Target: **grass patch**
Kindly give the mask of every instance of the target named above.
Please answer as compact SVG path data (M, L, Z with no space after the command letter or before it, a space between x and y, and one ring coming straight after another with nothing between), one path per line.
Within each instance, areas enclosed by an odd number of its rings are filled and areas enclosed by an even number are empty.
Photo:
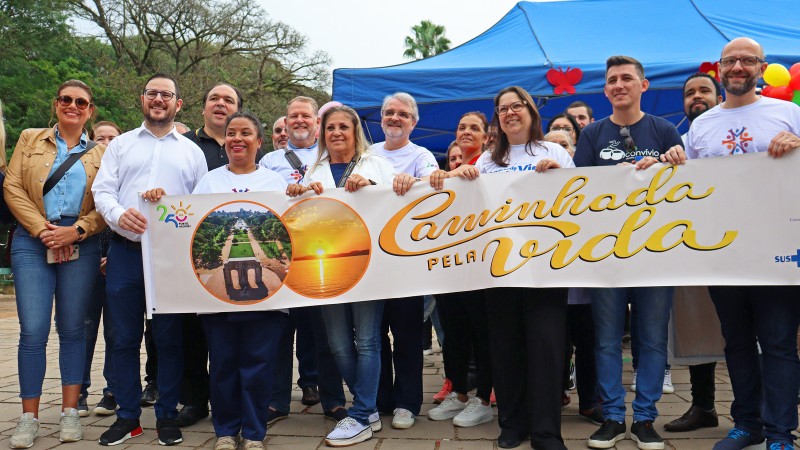
M254 257L253 249L248 241L238 244L232 245L229 256L231 258L235 258Z

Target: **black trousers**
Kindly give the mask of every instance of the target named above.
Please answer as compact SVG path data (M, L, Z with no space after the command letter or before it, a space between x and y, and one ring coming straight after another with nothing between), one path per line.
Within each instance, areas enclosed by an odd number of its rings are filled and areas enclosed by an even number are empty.
M145 373L145 383L156 383L158 371L158 361L157 351L154 338L153 339L152 324L152 320L148 319L145 322L144 340L146 352Z
M180 404L193 406L201 409L208 408L210 393L210 385L208 369L208 348L205 331L202 322L197 314L185 314L183 318L183 345L184 367L180 398Z
M563 389L565 390L569 379L568 369L571 356L571 347L575 346L575 364L577 389L580 410L588 410L598 406L598 387L594 352L595 342L594 325L591 304L568 305L567 315L568 343L565 354L565 368Z
M489 402L492 388L491 362L490 358L488 328L485 298L485 290L476 290L455 293L437 294L436 299L439 316L446 338L444 342L443 355L445 374L452 381L454 391L461 394L465 394L469 391L467 382L471 355L474 354L477 372L477 397Z
M422 337L424 310L423 296L385 300L381 332L381 370L376 404L379 412L391 415L396 407L406 409L416 416L420 412L422 401L422 374L423 358ZM393 339L390 343L389 334L390 329Z
M489 331L492 371L499 416L499 425L504 432L516 433L521 437L530 432L532 448L566 450L561 433L561 405L563 366L566 342L567 288L497 288L486 291L486 303Z
M692 404L707 411L715 408L715 375L716 361L709 363L689 366L692 398Z

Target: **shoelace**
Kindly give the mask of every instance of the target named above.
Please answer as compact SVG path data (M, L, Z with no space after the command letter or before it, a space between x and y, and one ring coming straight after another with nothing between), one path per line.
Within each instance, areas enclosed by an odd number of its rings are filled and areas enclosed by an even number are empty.
M338 429L346 429L350 427L354 426L357 424L356 420L351 417L347 417L338 423L335 428Z
M36 429L36 420L29 421L31 422L25 421L26 422L20 421L18 424L16 428L16 432L19 433L27 433Z
M729 432L727 437L731 439L738 439L745 438L750 436L750 433L738 428L734 428L729 431Z
M476 398L473 398L468 401L466 406L463 411L463 414L468 415L474 413L478 408L481 404L480 400Z

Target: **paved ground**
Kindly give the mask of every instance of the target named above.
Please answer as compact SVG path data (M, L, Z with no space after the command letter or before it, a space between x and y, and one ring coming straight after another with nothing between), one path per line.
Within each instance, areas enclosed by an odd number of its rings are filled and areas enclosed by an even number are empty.
M383 417L384 429L371 440L353 447L354 449L399 450L443 450L448 449L489 450L498 448L495 440L499 433L496 421L473 428L456 428L449 422L434 422L427 419L426 414L433 406L429 399L441 386L442 361L440 352L425 358L424 378L425 404L415 426L408 430L394 430L390 428L391 417ZM58 420L60 409L60 385L58 377L57 337L53 328L48 349L48 367L44 387L40 417L42 424L34 449L48 449L56 447L72 450L100 448L96 442L100 435L114 420L114 416L104 418L93 415L82 419L84 427L84 441L62 445L58 440ZM9 436L14 432L15 422L21 413L16 366L17 347L19 328L12 296L0 296L0 448L7 448ZM305 408L299 402L301 394L298 389L293 393L292 414L269 429L266 442L268 449L302 450L324 448L323 437L334 426L333 422L323 418L320 407ZM717 370L717 410L720 415L720 427L684 434L662 432L669 449L691 450L710 449L714 442L724 436L731 425L730 412L732 393L725 367L722 363ZM684 367L676 367L672 370L676 393L663 396L659 406L660 416L656 423L657 428L687 411L690 399L688 370ZM562 430L568 449L585 449L586 439L597 427L577 416L577 396L572 393L572 404L563 410ZM183 431L184 441L179 447L212 448L215 440L210 417ZM136 450L158 447L155 431L155 420L152 408L145 408L141 421L145 431L143 436L130 440L117 448ZM90 406L99 401L102 381L103 343L99 340L92 373L93 384L89 401ZM636 449L635 442L625 439L614 448L622 450ZM625 359L624 377L625 383L630 383L631 371L629 359ZM629 393L627 397L629 409L633 394ZM529 442L524 442L520 449L529 448Z

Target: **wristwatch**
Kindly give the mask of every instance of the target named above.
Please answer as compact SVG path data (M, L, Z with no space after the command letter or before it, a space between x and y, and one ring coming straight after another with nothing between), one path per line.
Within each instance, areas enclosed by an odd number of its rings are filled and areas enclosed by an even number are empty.
M81 226L77 225L75 225L79 238L78 239L79 241L83 239L85 236L86 232Z

